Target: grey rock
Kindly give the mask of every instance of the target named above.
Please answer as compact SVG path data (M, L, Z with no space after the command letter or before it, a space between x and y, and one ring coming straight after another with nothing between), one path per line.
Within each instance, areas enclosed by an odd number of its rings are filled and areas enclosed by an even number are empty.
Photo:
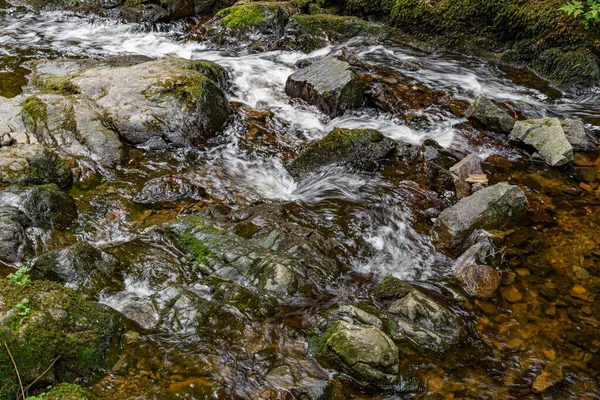
M540 156L551 166L561 166L573 160L573 148L566 137L560 121L556 118L543 118L533 120L517 121L509 137L511 141L523 143L536 149Z
M478 298L487 299L494 296L500 284L500 277L497 271L487 264L494 256L495 252L495 248L492 242L489 238L484 238L467 249L454 263L452 269L454 275L459 281L465 291L469 294Z
M349 323L358 324L371 325L379 329L383 329L383 323L380 319L375 316L364 311L356 307L349 305L343 305L336 310L331 312L329 315L329 318L335 321L339 320L343 320Z
M138 192L134 198L135 202L141 204L152 204L176 202L182 200L200 200L206 197L206 191L201 187L196 185L183 176L165 176L152 179L144 184L143 188Z
M350 65L333 57L326 57L321 60L316 61L309 66L292 74L287 80L285 90L290 97L300 98L312 105L316 106L325 113L331 116L337 116L342 114L347 110L360 107L363 103L366 87L357 74L352 71Z
M572 146L574 151L587 152L592 152L598 150L598 141L590 134L586 130L582 120L576 120L569 119L562 121L562 127L567 140Z
M455 184L457 195L459 199L470 195L472 191L472 185L466 181L471 175L482 175L483 173L481 163L482 161L480 157L475 154L470 154L453 166L450 169Z
M397 145L396 142L384 136L380 132L371 129L355 130L336 128L321 139L313 143L307 148L295 159L285 167L296 180L300 180L326 166L333 165L342 165L358 171L374 171L386 162L392 154Z
M465 117L475 122L484 128L501 133L510 133L515 125L515 120L508 112L497 105L483 95L479 95L467 110L465 114Z
M438 249L446 250L451 253L460 252L471 234L480 229L500 229L513 219L518 217L528 209L528 203L525 195L519 187L505 183L499 183L495 185L478 191L469 197L461 199L458 203L442 212L435 222L431 232L433 242Z

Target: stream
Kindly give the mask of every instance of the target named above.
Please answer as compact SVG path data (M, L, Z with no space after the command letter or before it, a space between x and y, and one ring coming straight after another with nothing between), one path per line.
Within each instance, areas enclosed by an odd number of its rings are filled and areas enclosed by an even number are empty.
M558 267L542 277L516 268L516 279L524 301L494 303L495 311L465 299L451 278L450 259L436 252L428 237L426 195L400 178L354 173L335 166L296 183L283 166L303 147L336 128L373 128L393 139L418 146L430 138L459 155L475 153L482 157L501 156L517 165L504 172L508 179L521 179L524 174L544 175L565 186L578 188L578 177L523 161L523 151L512 147L501 134L484 141L463 119L434 104L414 111L424 124L415 124L379 110L364 108L333 119L314 108L290 100L284 90L286 80L303 60L337 53L340 47L332 45L309 53L278 51L254 54L217 50L204 43L185 40L186 24L178 23L149 27L60 12L35 13L0 1L0 96L15 97L27 83L27 61L49 58L101 58L118 55L142 55L154 58L175 57L216 62L231 74L227 95L236 108L235 118L207 149L155 152L127 149L127 163L84 176L67 190L77 203L79 218L66 232L79 240L85 240L122 261L127 265L119 279L100 293L96 299L118 311L142 313L149 301L160 301L160 293L173 284L192 285L196 278L185 255L162 237L156 227L203 206L198 204L152 210L131 200L147 180L165 175L188 174L223 205L278 205L294 220L344 244L348 251L337 258L345 261L346 273L331 284L323 298L289 300L274 313L245 325L227 325L203 334L146 329L127 321L123 340L111 347L104 369L83 385L95 399L167 399L252 398L273 383L265 375L283 360L307 382L329 379L333 372L323 368L305 351L311 323L339 305L365 301L370 286L387 276L444 287L439 294L447 303L458 302L462 305L451 309L467 324L471 338L442 355L414 355L400 364L419 373L420 382L402 381L394 393L381 392L350 382L343 391L351 398L452 398L507 399L538 398L526 393L545 360L563 358L575 360L561 387L543 396L549 399L600 399L600 382L592 369L600 367L599 354L566 338L563 329L574 328L586 317L598 323L597 306L583 317L567 303L556 307L537 294L537 285L563 279ZM582 119L590 131L600 133L600 91L592 89L574 96L565 94L528 70L497 65L477 58L442 52L429 53L409 46L370 45L366 38L355 38L345 44L367 62L392 68L425 93L440 91L461 102L472 102L480 93L500 102L510 102L527 119L547 116ZM515 227L517 234L529 238L521 248L533 255L539 243L563 255L564 270L598 250L579 254L574 242L598 238L596 222L600 215L599 204L582 194L554 201L556 227L539 229L535 226ZM40 253L57 247L42 231L27 232ZM420 68L407 71L401 67L406 61L417 62ZM593 271L598 271L598 255L592 255ZM254 136L248 134L248 124L255 127ZM550 306L566 311L549 313ZM12 269L1 268L3 277Z

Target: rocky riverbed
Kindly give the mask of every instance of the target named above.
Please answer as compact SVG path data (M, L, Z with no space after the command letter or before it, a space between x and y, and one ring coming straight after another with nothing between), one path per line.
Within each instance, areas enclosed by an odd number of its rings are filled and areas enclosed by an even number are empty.
M528 70L447 51L439 52L380 21L336 14L316 2L178 1L0 2L0 348L0 400L45 394L50 399L298 399L495 398L594 399L600 397L600 304L600 151L600 95L596 88L567 93Z

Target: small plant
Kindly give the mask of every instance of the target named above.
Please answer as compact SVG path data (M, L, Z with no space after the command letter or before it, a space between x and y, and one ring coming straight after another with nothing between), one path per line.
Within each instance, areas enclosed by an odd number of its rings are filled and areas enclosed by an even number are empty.
M27 317L31 314L31 310L29 306L29 300L25 297L22 301L15 306L17 310L17 314L22 317Z
M29 267L24 266L22 267L21 267L15 272L8 275L7 278L11 283L21 286L25 286L31 282L29 273L30 269Z
M592 24L600 23L600 0L587 0L586 2L578 0L570 0L569 2L559 9L574 17L580 18L585 28L585 29L589 29Z
M41 393L35 396L29 396L24 400L47 400L48 398L49 392L52 388L52 385L51 385L46 388L47 391Z

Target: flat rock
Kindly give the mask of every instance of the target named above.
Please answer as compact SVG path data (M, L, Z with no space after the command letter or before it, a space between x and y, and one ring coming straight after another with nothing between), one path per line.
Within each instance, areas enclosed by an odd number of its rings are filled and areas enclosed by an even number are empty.
M347 62L341 61L333 57L328 56L313 63L309 66L294 73L287 79L285 90L290 97L300 98L312 105L316 106L325 113L331 116L337 116L342 114L347 110L360 107L363 103L366 87L357 74L351 70L351 66Z
M499 183L493 186L480 190L468 197L462 199L457 203L443 211L437 219L431 231L432 239L437 248L453 253L461 250L469 236L478 229L497 229L501 228L528 209L528 203L525 195L519 187L505 183Z
M573 148L567 139L561 123L557 118L542 118L533 120L519 121L516 122L512 131L508 137L512 141L522 143L531 146L536 149L540 156L551 166L561 166L573 160Z

